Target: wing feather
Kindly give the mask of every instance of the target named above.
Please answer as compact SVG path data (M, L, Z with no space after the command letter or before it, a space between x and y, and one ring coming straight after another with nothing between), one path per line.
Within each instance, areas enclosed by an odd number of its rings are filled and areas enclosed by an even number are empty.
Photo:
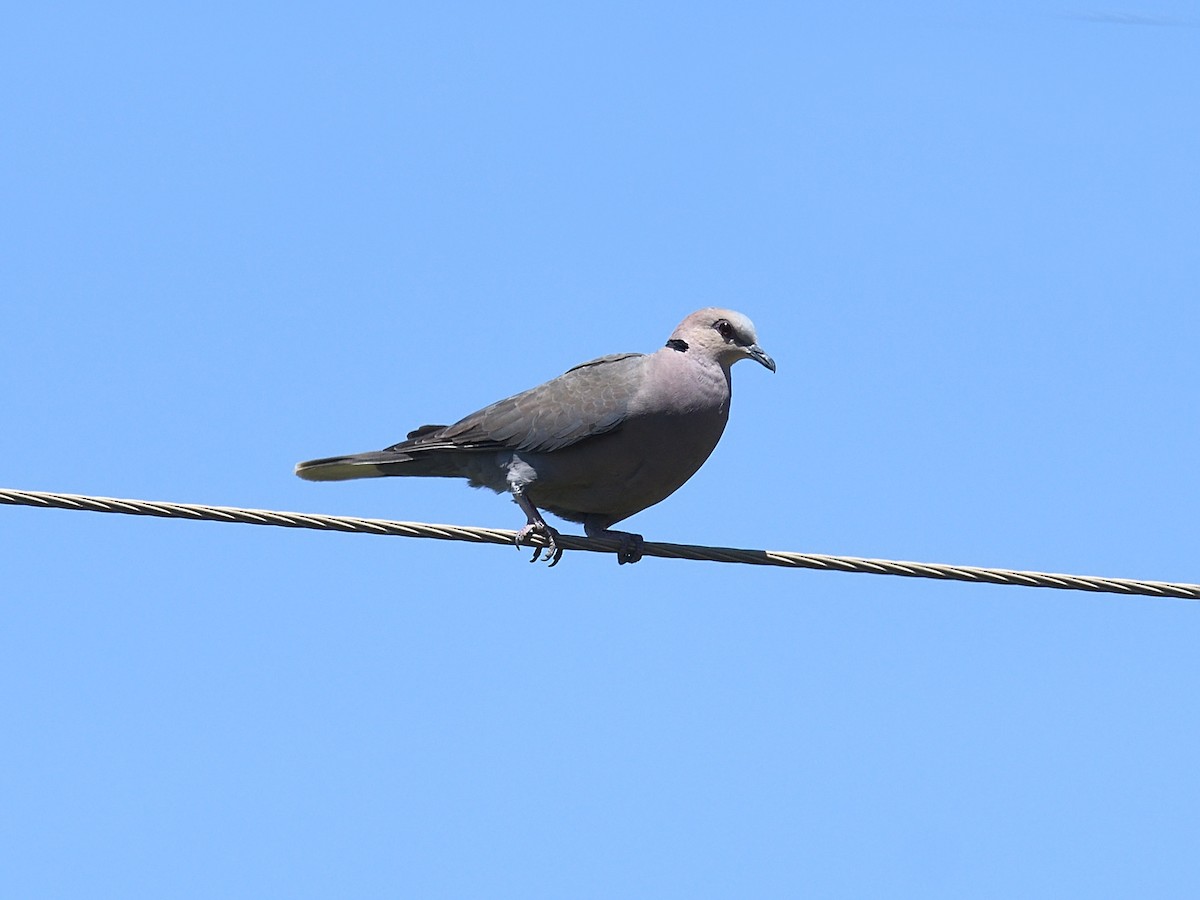
M613 354L584 363L541 385L478 410L451 426L423 426L410 434L409 439L386 449L406 453L450 450L479 451L511 450L541 452L560 450L587 438L614 431L625 421L631 402L639 387L645 356L641 354Z

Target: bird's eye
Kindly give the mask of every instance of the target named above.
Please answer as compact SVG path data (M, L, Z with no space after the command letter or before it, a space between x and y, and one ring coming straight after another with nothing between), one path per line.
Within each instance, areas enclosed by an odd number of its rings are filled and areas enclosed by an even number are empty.
M729 321L724 319L720 319L713 325L719 333L725 340L729 340L732 338L734 331L733 327Z

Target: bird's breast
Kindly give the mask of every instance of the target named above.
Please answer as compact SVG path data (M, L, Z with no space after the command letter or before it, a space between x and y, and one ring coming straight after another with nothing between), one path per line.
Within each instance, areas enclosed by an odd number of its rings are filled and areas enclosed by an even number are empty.
M728 419L728 393L723 391L719 402L699 403L660 398L652 407L635 408L616 430L551 454L540 455L531 463L538 473L529 493L534 502L570 520L588 514L602 514L616 522L663 500L695 474L716 447Z

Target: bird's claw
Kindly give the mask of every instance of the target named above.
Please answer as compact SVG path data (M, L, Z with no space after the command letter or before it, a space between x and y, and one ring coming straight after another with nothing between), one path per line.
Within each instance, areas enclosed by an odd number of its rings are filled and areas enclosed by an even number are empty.
M584 521L585 532L588 537L594 539L617 541L616 557L620 565L636 563L642 559L644 552L644 539L640 534L611 530L605 527L602 521L593 519Z
M629 533L621 533L620 546L617 552L618 564L623 565L627 563L631 564L640 561L643 555L643 539L641 535Z
M522 528L517 534L514 542L518 549L524 541L534 534L541 535L546 541L546 547L534 547L534 552L530 560L531 563L537 562L541 558L549 562L549 567L554 567L561 560L564 550L558 545L556 540L559 536L557 531L544 522L531 522Z

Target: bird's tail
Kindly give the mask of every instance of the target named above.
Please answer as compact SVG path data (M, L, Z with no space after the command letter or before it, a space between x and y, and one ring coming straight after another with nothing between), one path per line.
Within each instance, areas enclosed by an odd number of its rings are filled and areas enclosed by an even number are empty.
M301 478L312 481L336 481L389 476L406 474L403 470L404 464L411 461L411 457L406 454L393 451L378 451L351 455L323 458L298 463L295 468L295 474Z

